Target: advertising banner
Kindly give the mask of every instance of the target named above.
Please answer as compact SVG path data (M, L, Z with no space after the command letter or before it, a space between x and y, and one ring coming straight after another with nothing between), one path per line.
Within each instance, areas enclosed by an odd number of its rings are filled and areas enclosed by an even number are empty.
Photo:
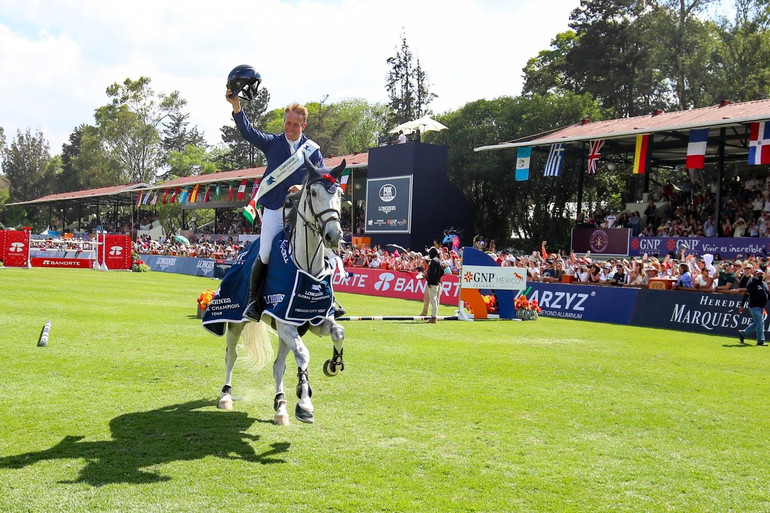
M585 253L589 251L593 254L602 255L628 255L630 244L631 230L627 228L598 229L592 228L573 228L572 233L571 249L577 253Z
M639 289L605 286L594 286L570 284L529 282L529 287L518 295L524 294L529 300L537 300L544 316L620 324L630 324Z
M28 267L29 263L30 243L30 231L21 231L5 230L3 240L3 262L6 267Z
M526 281L527 271L525 268L490 266L480 266L463 264L462 269L462 287L473 289L510 290L524 290L526 287Z
M333 287L335 291L423 301L426 283L425 279L417 279L417 273L401 271L393 271L365 268L347 268L348 276L343 278L340 274L335 274L332 281ZM444 275L441 281L440 304L457 306L460 289L458 275Z
M0 230L0 261L4 261L5 243L4 244L5 237L5 230Z
M106 264L108 269L113 270L126 270L131 269L131 240L128 235L114 234L99 234L97 238L103 245L98 248L97 253L97 262L101 265Z
M367 194L365 216L365 233L411 233L412 176L395 177L371 179L367 180Z
M630 245L630 256L641 256L646 253L650 256L663 257L670 253L676 254L683 245L689 254L700 256L707 253L725 259L744 258L749 255L765 256L770 249L770 238L744 237L733 238L729 237L718 238L696 237L632 237Z
M69 258L47 257L31 257L31 263L32 267L45 267L68 268L83 268L88 269L92 267L92 260L81 258Z
M636 309L631 321L631 325L702 333L737 337L737 330L747 327L752 321L747 308L742 315L737 312L743 295L737 294L704 293L691 291L666 291L643 289L639 295Z

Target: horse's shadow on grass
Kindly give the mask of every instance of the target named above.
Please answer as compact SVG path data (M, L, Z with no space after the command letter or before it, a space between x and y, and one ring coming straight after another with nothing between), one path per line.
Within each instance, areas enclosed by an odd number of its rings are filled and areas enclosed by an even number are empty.
M276 457L289 449L290 443L275 443L258 454L250 442L256 442L261 437L245 433L258 420L250 418L244 412L226 412L198 410L203 407L211 406L211 401L198 400L144 412L130 413L116 417L110 421L112 440L90 442L82 440L84 436L67 436L59 443L49 449L0 458L0 468L22 468L39 461L55 459L83 459L87 462L74 482L97 486L113 483L152 483L166 481L171 478L144 469L152 469L165 463L184 460L195 460L210 456L228 459L238 459L261 464L286 462Z

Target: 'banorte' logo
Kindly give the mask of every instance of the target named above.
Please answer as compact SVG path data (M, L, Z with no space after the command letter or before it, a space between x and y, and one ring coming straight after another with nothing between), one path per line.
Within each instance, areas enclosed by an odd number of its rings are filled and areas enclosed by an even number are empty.
M378 281L374 284L374 288L379 291L388 291L391 287L391 283L395 279L395 275L387 272L380 274Z
M386 184L381 186L379 190L379 198L384 202L390 202L394 200L396 196L397 192L396 187L392 184Z
M25 243L19 242L12 242L8 250L10 252L22 252L24 251Z
M121 256L123 251L123 247L121 246L113 246L110 248L109 255L112 256Z

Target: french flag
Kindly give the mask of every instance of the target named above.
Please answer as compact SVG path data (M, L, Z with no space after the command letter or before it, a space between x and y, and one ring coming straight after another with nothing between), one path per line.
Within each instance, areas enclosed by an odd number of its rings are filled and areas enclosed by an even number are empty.
M688 169L703 169L705 166L705 156L707 148L708 135L709 129L698 129L696 130L690 130L689 141L687 150L686 167Z
M764 122L756 122L751 124L749 151L749 164L753 165L770 164L770 125Z

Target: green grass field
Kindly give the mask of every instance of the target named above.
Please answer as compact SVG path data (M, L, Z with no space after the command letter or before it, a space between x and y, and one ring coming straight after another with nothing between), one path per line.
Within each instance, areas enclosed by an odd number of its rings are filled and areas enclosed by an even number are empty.
M236 405L231 413L215 409L224 374L224 341L205 333L195 315L197 294L218 284L209 279L161 273L100 272L88 270L0 269L0 511L7 512L454 512L751 512L770 511L770 448L768 443L769 349L740 344L731 338L547 318L536 321L418 322L346 322L345 371L335 378L324 377L320 366L332 354L331 341L307 334L316 424L272 425L273 380L269 367L255 376L238 364L233 382ZM421 303L340 294L350 315L419 315ZM290 355L286 380L290 411L294 408L295 365ZM40 333L46 321L53 322L48 347L36 347ZM453 308L441 307L441 316L453 313Z

